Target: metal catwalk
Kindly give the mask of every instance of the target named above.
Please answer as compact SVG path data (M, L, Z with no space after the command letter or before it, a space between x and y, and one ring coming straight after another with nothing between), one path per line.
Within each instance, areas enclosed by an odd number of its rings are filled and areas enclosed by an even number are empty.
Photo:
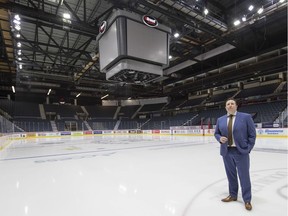
M97 215L106 216L195 216L223 215L243 216L247 215L260 216L287 216L287 139L275 138L258 138L254 149L250 155L251 162L252 200L253 209L250 213L245 209L240 193L237 202L229 203L220 202L228 194L228 187L222 159L219 153L219 145L213 137L182 136L124 135L110 136L101 136L52 138L48 139L44 138L13 141L10 145L0 152L0 168L1 172L0 181L0 216L93 216Z

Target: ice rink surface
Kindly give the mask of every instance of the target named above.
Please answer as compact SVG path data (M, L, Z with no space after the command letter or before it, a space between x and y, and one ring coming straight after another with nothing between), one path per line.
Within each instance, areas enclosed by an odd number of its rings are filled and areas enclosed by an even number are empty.
M219 145L213 137L182 136L121 135L112 136L100 136L52 138L48 139L44 138L13 141L6 149L0 151L0 215L5 216L126 216L208 216L216 215L228 216L287 216L288 199L287 194L287 140L282 138L258 138L255 147L250 155L251 165L252 195L252 202L253 208L251 212L245 210L240 191L238 197L238 201L231 203L224 203L220 200L228 195L228 187L222 159L219 153Z

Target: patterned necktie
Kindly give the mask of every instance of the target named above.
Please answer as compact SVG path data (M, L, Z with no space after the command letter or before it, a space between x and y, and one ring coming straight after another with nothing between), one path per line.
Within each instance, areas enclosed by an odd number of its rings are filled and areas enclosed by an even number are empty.
M233 115L229 115L228 130L228 146L231 146L233 142L232 133L232 129Z

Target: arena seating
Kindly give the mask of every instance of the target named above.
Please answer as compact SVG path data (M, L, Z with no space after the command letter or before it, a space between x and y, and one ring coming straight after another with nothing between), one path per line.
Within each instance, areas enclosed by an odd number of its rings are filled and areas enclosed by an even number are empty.
M201 104L205 99L206 101L207 96L206 96L204 97L203 97L192 99L185 101L186 102L182 104L178 107L182 108L187 107L191 107L201 105Z
M90 118L93 119L113 119L114 116L117 109L117 106L105 106L95 105L93 106L87 106L85 107L88 113Z
M237 90L228 92L224 93L226 92L223 93L212 95L208 102L218 102L225 101L226 99L231 97L235 95L237 91Z
M132 118L135 113L140 107L140 105L132 105L130 106L125 106L121 107L121 108L118 114L119 117L130 118Z
M19 131L23 130L27 132L46 131L52 131L51 122L45 119L47 113L52 113L56 116L55 123L58 131L74 130L91 130L138 129L168 129L172 126L193 125L215 125L218 117L226 113L224 102L227 98L234 96L238 90L232 91L211 95L210 97L204 96L188 100L184 102L184 99L174 100L169 103L151 104L145 104L137 114L136 111L140 109L140 105L122 106L124 107L112 106L99 106L101 105L86 106L82 109L80 106L68 105L43 104L44 110L44 116L40 111L42 105L5 99L0 99L0 110L3 116L6 112L10 116L9 120L17 126L14 131ZM279 87L279 83L272 84L254 87L241 90L235 97L241 102L237 110L251 114L255 123L273 123L284 109L287 108L287 92L283 92L287 87L287 83L282 83L283 87L277 90L279 97L273 92ZM287 128L287 116L283 124ZM86 122L80 116L85 116ZM286 93L286 98L281 97ZM257 100L258 97L265 99ZM262 97L264 95L268 95L268 97ZM4 131L3 125L0 126ZM273 97L269 97L271 93Z
M166 103L161 103L157 104L145 104L141 109L139 112L140 113L160 111L164 106Z
M275 83L267 85L266 85L254 87L252 88L243 89L240 93L235 96L235 98L245 98L253 96L261 96L269 94L271 94L275 91L279 84L280 83Z

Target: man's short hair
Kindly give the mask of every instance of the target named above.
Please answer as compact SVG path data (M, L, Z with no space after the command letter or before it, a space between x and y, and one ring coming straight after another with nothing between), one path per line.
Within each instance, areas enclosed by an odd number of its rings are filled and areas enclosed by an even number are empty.
M234 101L237 106L238 106L238 103L236 99L234 98L228 98L225 102L225 106L227 102L227 101L232 100Z

